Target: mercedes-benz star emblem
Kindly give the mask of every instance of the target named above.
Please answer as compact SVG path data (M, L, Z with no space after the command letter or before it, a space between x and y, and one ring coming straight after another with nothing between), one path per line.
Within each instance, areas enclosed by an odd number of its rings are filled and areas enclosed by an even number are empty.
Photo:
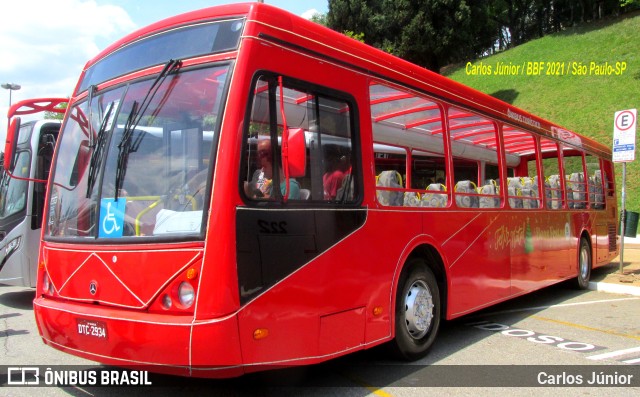
M98 286L96 281L91 281L89 287L89 292L92 294L90 295L95 295L97 291Z

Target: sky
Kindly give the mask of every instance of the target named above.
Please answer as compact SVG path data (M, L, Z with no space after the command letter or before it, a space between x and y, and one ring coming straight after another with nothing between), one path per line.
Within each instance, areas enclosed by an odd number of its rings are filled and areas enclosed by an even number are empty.
M248 2L252 0L28 0L8 1L0 1L0 84L11 83L20 85L22 89L12 92L12 103L30 98L69 97L74 89L84 64L107 46L129 33L159 20L182 13L221 4ZM264 2L308 18L316 12L326 13L328 9L328 0L265 0ZM5 118L9 107L9 91L0 88L0 151L3 151L7 125Z

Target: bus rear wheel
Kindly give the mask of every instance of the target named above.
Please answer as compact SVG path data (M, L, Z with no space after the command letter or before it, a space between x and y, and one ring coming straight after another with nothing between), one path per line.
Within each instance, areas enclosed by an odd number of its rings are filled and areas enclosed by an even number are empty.
M405 360L413 361L425 356L435 340L439 327L441 315L441 300L438 285L432 271L421 260L412 260L407 265L400 278L396 295L395 328L395 337L392 343L393 352L398 357Z
M591 273L592 265L592 261L591 250L588 242L585 238L581 238L578 256L578 273L575 284L577 288L583 290L588 288Z

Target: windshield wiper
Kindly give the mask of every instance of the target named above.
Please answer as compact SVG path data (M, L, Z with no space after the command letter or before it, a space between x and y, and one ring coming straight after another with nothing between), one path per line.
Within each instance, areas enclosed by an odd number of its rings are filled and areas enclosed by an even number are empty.
M93 128L92 107L92 102L94 93L97 89L97 85L92 85L88 87L87 99L88 107L88 128L89 148L93 148L95 140L94 134L92 132Z
M136 101L133 102L131 111L125 124L122 137L118 147L119 150L117 162L115 188L115 196L114 200L118 200L120 189L121 191L126 172L129 153L136 151L141 143L144 133L140 133L133 145L132 140L133 134L142 117L145 113L153 98L168 75L180 68L183 63L179 60L170 59L151 85L141 104Z
M93 188L95 184L98 170L105 153L104 148L107 141L107 135L106 131L115 103L116 102L111 102L102 121L101 125L97 133L98 137L94 147L92 145L92 151L87 182L87 190L86 197L90 198Z

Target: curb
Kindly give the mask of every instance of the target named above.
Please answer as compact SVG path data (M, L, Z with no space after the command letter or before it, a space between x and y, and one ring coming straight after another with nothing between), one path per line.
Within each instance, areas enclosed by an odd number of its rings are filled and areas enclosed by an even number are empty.
M610 283L596 282L589 282L588 289L594 291L612 293L629 295L636 296L640 297L640 287L628 285L623 285Z

